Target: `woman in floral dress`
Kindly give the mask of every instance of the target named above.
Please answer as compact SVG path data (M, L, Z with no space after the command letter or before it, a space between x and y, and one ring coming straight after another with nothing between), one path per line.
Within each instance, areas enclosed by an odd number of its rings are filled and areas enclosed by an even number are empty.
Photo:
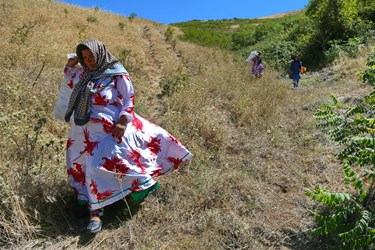
M165 174L177 168L184 162L190 159L192 155L178 140L162 128L141 117L134 112L134 91L130 76L124 68L112 54L106 50L105 45L96 40L89 40L77 46L76 51L77 57L68 59L64 72L65 82L73 89L64 119L72 125L68 136L66 153L67 163L67 170L71 184L77 195L79 203L88 205L90 212L90 221L86 229L93 234L100 231L102 227L101 216L103 207L122 199L129 194L138 202L142 202L145 197L159 187L155 177ZM77 66L79 61L81 67Z

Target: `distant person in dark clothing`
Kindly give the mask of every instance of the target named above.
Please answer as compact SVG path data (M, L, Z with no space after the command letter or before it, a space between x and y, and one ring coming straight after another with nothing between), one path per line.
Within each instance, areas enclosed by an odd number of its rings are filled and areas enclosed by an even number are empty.
M290 62L290 66L289 70L290 78L293 79L293 83L294 89L297 89L299 86L299 82L301 77L301 73L302 63L300 60L299 56L295 55L293 56L292 57L292 61Z

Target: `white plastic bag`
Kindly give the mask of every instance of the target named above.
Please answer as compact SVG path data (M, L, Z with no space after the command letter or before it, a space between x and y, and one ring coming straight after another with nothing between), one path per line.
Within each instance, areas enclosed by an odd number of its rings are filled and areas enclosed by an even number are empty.
M65 117L65 113L68 107L70 96L72 92L73 89L69 86L65 79L64 79L61 84L60 89L58 93L53 111L53 116L58 119L65 122L64 115Z
M252 51L248 57L245 61L248 62L252 62L253 58L259 53L256 51Z
M58 119L65 122L65 113L68 107L70 96L73 90L72 87L74 86L69 86L68 82L64 79L61 84L59 92L57 96L57 97L53 111L53 116ZM68 59L77 57L78 56L74 53L68 53L66 55Z

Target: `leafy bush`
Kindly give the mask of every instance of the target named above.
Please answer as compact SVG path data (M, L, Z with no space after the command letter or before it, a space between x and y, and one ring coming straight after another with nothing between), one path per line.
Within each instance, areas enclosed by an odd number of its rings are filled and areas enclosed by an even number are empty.
M184 31L184 35L179 38L182 40L187 41L191 41L198 44L203 45L201 46L218 47L228 49L230 49L232 45L231 44L231 36L218 30L204 30L197 28L192 28L186 28L182 31Z
M284 27L280 23L274 22L272 23L267 23L260 25L256 26L254 36L255 41L261 41L271 37L275 38L275 34L277 36L283 32L284 31Z
M33 22L35 23L24 24L20 27L16 27L16 28L13 32L13 40L20 44L21 44L25 45L27 42L29 38L30 34L34 28L38 23L37 22Z
M128 18L128 19L131 23L137 16L137 14L135 13L131 13Z
M165 32L165 36L167 41L171 41L174 35L174 29L170 26L168 26L166 31Z
M303 15L298 15L291 19L289 20L291 21L285 21L283 22L285 27L285 40L289 41L293 41L297 44L296 45L300 47L310 43L312 39L312 34L314 33L315 27L314 28L313 23L310 19Z
M350 38L347 42L343 43L339 40L333 40L328 43L329 47L329 49L324 53L326 57L326 63L330 63L337 58L339 58L346 55L352 57L354 57L357 53L362 45L363 45L362 41L358 38Z
M326 61L329 63L333 61L336 58L342 57L344 54L344 50L343 46L340 45L341 40L331 40L328 44L328 45L330 48L324 53L326 58Z
M288 62L290 61L293 54L299 54L299 50L292 41L279 40L281 41L273 41L260 43L254 46L249 47L249 51L255 50L259 50L263 52L263 58L266 64L272 66L273 68L286 70L289 66Z
M328 191L317 186L313 191L308 190L307 195L312 199L323 204L322 209L315 213L316 227L311 231L313 236L320 236L329 240L333 245L338 245L338 249L373 249L375 246L375 149L375 120L373 116L375 109L375 91L361 100L355 107L345 107L332 95L333 105L326 104L320 107L315 116L321 122L317 125L323 129L332 140L342 145L344 149L338 154L338 158L343 165L344 180L343 184L347 187L352 186L351 193L347 192L338 193ZM374 86L375 81L374 68L375 53L372 53L369 58L368 67L364 74L363 80Z
M323 47L326 45L327 41L333 40L335 39L346 40L356 34L355 26L360 21L358 13L357 0L311 0L308 5L306 9L306 14L313 20L316 27L316 38L319 39Z
M360 48L363 44L361 40L359 38L355 37L354 38L350 38L346 44L344 45L345 51L349 56L354 57L358 52Z
M184 85L187 81L189 77L185 74L181 74L173 77L162 78L160 81L160 85L162 89L162 91L161 95L170 95L175 92L178 88Z
M98 21L96 16L91 15L89 16L88 16L86 20L91 23L94 23Z
M131 50L126 49L122 49L117 56L118 60L126 67L127 71L131 74L134 70L134 65L131 63L130 58Z
M371 22L375 23L375 1L362 0L358 0L357 2L358 6L359 14L362 19L370 20Z
M80 41L83 41L87 39L87 29L88 29L87 25L77 24L77 26L76 26L78 30L78 37Z
M125 27L125 23L122 21L120 21L118 25L121 31L123 31Z
M367 64L368 68L364 71L363 76L363 80L375 88L375 51L371 53Z
M294 15L276 19L239 19L211 21L204 22L200 21L194 21L175 24L180 27L184 34L180 39L190 41L205 46L213 46L235 51L243 58L248 56L249 52L253 50L259 50L263 51L264 58L267 63L277 68L284 68L287 63L290 59L291 54L297 53L302 45L311 38L307 35L301 36L306 33L306 29L312 29L307 20L303 15ZM296 28L301 25L305 28ZM295 33L289 37L290 32Z
M232 49L234 50L238 50L244 47L247 47L255 44L256 42L256 40L254 36L255 30L239 30L239 31L232 33L231 37L232 39L232 44L233 42Z
M310 0L305 12L280 18L262 19L240 19L236 18L230 19L202 21L196 20L173 24L180 28L184 35L180 37L182 40L189 41L205 46L218 47L234 51L242 57L246 57L251 50L262 50L268 63L277 68L284 68L289 59L288 54L298 53L305 65L311 69L320 68L336 58L345 54L351 56L355 55L358 48L362 44L374 41L375 28L373 21L373 4L366 0ZM281 52L287 48L293 51L289 53ZM272 48L273 44L279 45L283 43L286 44Z

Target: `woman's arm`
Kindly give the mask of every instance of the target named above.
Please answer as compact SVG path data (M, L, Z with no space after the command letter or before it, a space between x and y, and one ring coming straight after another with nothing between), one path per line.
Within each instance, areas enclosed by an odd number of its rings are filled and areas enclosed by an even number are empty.
M76 66L78 62L78 58L69 58L67 63L64 69L64 78L69 87L73 89L75 83L76 84L77 83L82 75L83 71L83 68L81 67L76 67Z
M128 123L132 121L133 120L134 104L134 90L130 77L127 75L120 75L115 77L115 86L121 96L122 96L123 100L123 105L120 112L119 117L119 118L116 123L114 129L114 136L117 137L122 136L125 131L126 125Z

